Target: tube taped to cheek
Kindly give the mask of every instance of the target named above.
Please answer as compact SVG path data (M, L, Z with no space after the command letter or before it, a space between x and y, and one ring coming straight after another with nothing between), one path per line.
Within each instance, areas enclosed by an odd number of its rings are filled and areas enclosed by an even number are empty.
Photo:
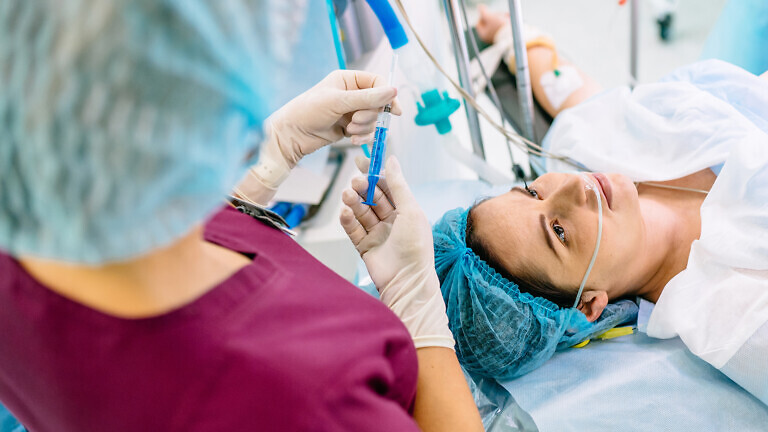
M554 71L547 72L542 75L540 81L546 96L554 109L559 109L568 97L574 92L583 86L584 83L578 71L573 66L564 66L557 69L558 72L557 76Z

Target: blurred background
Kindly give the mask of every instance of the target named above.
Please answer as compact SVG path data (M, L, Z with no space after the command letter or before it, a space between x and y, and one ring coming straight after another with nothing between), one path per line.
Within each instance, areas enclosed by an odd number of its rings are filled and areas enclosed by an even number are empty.
M522 0L522 9L525 22L535 25L553 37L561 53L580 67L606 88L626 84L629 76L630 16L631 3L620 4L619 0ZM691 63L700 58L708 36L727 0L644 0L638 2L638 83L655 82L674 68ZM484 3L492 10L508 11L508 0L490 0L481 2L473 1L468 11L471 23L477 20L477 4ZM665 35L662 39L662 29L666 26Z

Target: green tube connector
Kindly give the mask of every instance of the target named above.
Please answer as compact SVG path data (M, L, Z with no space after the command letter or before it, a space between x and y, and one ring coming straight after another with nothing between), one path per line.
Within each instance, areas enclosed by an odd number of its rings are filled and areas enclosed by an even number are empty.
M436 126L438 133L445 134L452 130L452 126L448 117L460 107L460 101L449 96L447 91L443 91L442 96L437 88L423 93L421 97L424 104L417 102L418 115L415 118L415 123L420 126L424 126L432 124Z

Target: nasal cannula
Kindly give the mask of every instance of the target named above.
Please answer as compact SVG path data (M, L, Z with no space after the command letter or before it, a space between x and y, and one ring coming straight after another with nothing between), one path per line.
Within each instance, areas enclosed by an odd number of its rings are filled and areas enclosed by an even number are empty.
M366 200L362 202L372 207L376 205L373 200L376 185L380 177L381 166L386 152L386 141L391 115L391 104L386 104L382 112L378 114L371 153L370 163L368 171L368 186ZM393 53L392 61L387 85L392 86L393 77L397 61L397 54Z

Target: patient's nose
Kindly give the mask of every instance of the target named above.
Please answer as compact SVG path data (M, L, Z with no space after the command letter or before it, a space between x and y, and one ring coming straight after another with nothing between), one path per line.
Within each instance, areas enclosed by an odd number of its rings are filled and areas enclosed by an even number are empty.
M573 207L582 206L586 204L586 198L584 181L579 175L567 175L563 180L556 188L551 195L552 205L559 207L560 210L567 210Z

